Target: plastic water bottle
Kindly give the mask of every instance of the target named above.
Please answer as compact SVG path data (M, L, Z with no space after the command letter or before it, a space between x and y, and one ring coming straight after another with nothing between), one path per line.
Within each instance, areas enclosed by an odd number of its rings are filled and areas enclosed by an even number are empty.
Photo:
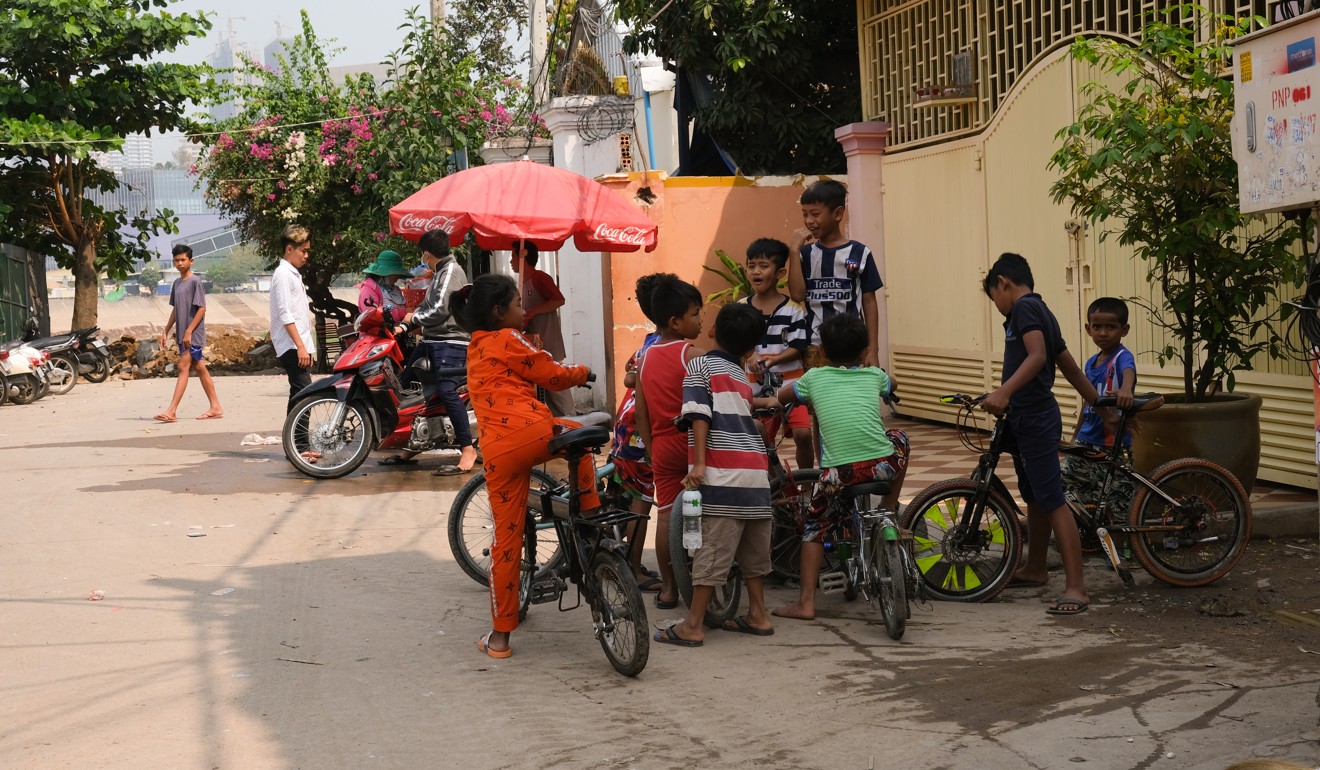
M699 490L685 490L681 496L681 513L683 520L683 530L682 543L684 548L690 551L694 551L702 547L701 514L701 494Z

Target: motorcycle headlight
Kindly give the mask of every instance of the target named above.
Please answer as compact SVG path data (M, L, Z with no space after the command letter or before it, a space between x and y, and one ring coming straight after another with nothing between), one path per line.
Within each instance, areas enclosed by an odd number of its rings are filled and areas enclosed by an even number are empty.
M369 351L367 357L372 358L379 355L389 347L389 343L373 346Z

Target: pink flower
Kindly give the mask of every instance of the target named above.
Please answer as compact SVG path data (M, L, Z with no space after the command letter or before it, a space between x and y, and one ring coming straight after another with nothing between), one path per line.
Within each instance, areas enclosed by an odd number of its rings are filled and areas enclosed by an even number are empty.
M486 121L490 121L493 117L491 112L487 110L483 110L480 114L481 118Z
M368 179L372 181L376 181L378 179L378 175L375 173L369 173L368 175Z
M273 193L271 193L267 196L269 200L273 201L276 199L276 195Z

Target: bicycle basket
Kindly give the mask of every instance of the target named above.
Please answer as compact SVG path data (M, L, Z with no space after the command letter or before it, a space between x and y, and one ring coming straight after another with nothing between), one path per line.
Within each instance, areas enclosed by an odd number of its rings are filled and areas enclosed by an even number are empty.
M962 445L972 452L980 454L986 451L988 444L987 440L989 432L986 428L982 427L980 415L974 406L965 406L959 410L956 425L959 440Z

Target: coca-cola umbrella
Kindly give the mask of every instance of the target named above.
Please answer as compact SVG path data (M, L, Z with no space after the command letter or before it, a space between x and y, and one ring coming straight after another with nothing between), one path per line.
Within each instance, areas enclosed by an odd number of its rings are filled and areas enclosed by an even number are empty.
M570 237L580 252L654 250L657 243L657 226L642 211L600 183L573 172L525 160L470 168L435 181L389 210L391 231L413 241L429 230L440 229L448 233L451 245L460 245L469 229L482 249L510 250L516 241L529 241L542 250L557 251Z

